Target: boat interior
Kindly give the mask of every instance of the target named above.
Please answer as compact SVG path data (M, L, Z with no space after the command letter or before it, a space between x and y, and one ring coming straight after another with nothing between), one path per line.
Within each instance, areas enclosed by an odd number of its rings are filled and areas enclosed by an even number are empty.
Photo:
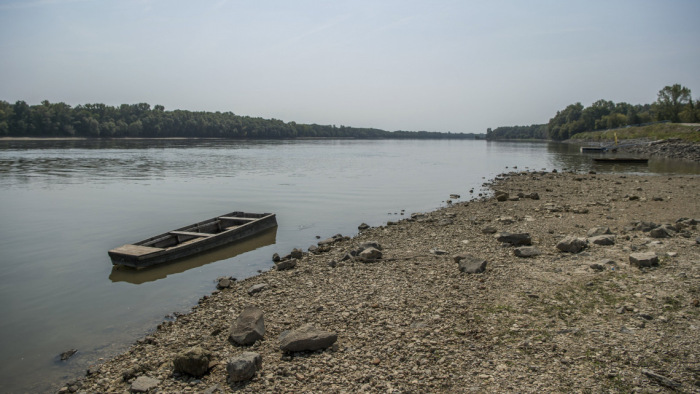
M259 219L259 217L226 216L222 216L211 220L195 224L154 237L139 243L137 245L155 248L168 248L189 243L227 231L232 230Z

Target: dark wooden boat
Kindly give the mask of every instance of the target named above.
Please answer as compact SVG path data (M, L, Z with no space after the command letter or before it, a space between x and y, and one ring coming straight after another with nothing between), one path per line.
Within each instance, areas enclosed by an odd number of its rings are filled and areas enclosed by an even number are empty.
M270 213L255 213L233 212L224 215L187 226L131 244L124 245L109 251L108 253L114 265L122 265L139 268L167 262L194 255L204 251L234 242L277 226L275 215Z
M648 159L644 158L632 158L616 157L612 157L610 158L593 158L594 161L598 163L642 163L640 164L648 163Z

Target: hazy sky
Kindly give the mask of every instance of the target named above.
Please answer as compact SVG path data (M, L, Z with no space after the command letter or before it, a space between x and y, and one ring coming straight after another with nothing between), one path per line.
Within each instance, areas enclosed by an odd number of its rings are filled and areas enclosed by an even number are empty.
M379 128L387 130L421 130L483 133L489 127L545 123L559 110L576 101L588 106L599 98L636 104L654 102L659 89L677 82L693 90L693 99L700 97L700 0L474 1L414 0L248 0L187 1L165 0L0 0L0 100L37 104L44 100L71 104L102 103L113 105L144 102L164 105L167 110L231 111L237 114L299 122Z

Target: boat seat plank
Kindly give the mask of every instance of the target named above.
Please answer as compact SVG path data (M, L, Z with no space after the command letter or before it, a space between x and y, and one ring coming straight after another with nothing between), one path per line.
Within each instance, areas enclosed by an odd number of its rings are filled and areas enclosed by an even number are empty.
M111 250L110 252L126 255L135 256L140 256L149 254L157 252L164 250L163 248L159 248L144 246L139 245L127 244Z
M213 235L214 234L199 233L195 232L179 231L170 231L169 234L178 235L190 236L201 237L209 237Z
M251 221L254 221L259 219L261 218L250 218L236 217L232 217L222 216L217 219L230 220Z

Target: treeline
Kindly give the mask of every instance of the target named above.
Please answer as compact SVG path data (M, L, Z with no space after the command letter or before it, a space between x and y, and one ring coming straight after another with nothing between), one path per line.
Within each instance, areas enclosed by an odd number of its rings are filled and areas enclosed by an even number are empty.
M44 101L39 105L29 105L22 100L12 104L0 100L0 136L17 137L76 137L99 138L171 138L175 137L196 138L261 139L322 138L347 138L368 139L381 138L454 139L475 139L475 133L446 133L422 131L416 132L400 131L390 132L373 128L361 128L330 125L300 124L278 120L235 115L231 112L197 112L181 110L166 111L160 104L152 107L148 103L126 104L116 107L103 104L91 104L79 105L74 108L67 104Z
M677 84L660 89L655 103L633 105L625 102L617 103L606 100L598 100L586 108L579 102L569 105L551 118L547 124L526 126L500 127L493 129L487 129L487 139L542 139L565 140L576 134L581 132L611 129L634 125L642 125L654 122L661 122L666 121L691 123L700 121L700 105L692 100L690 89Z
M547 139L548 137L546 124L535 124L528 126L510 126L498 127L494 129L487 128L486 139Z

